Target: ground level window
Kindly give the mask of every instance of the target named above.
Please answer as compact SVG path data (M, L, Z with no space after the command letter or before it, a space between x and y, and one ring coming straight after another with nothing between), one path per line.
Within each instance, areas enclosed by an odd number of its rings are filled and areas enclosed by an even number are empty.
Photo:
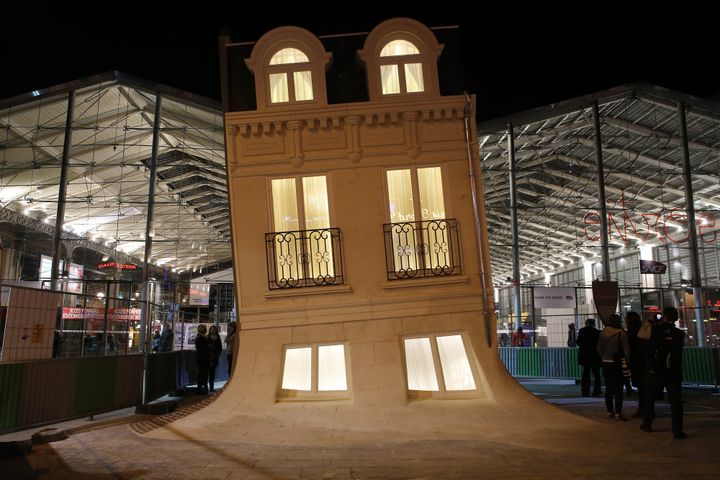
M463 337L459 334L449 334L443 335L437 334L404 339L404 348L407 376L408 389L412 392L435 392L439 393L476 390L476 384Z
M346 349L344 344L323 345L313 344L300 346L289 346L285 348L280 390L280 397L289 398L298 397L306 399L317 398L332 398L349 396Z

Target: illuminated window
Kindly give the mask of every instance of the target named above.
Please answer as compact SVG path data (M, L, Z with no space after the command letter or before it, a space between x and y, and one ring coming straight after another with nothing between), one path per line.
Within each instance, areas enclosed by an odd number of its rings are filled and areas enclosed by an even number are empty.
M335 257L332 242L332 233L330 226L328 194L326 176L308 176L304 177L273 179L271 183L274 231L277 235L273 236L276 276L291 281L309 278L332 278L335 274Z
M313 344L302 346L289 346L285 348L282 376L280 391L280 397L346 397L349 393L345 344L327 344L323 345Z
M382 93L386 95L423 92L425 90L420 52L414 44L406 40L392 40L382 48L380 55L380 69Z
M407 169L387 170L386 175L389 213L391 228L393 267L396 272L410 272L452 265L451 253L448 249L449 229L446 218L441 167L414 168Z
M292 101L296 102L313 100L313 90L311 68L308 56L297 48L283 48L274 54L271 58L267 69L269 81L270 103L286 103Z
M408 338L404 338L404 350L408 390L412 392L436 392L440 394L455 392L472 391L476 390L476 384L462 335L458 334L449 334L447 335L433 335Z

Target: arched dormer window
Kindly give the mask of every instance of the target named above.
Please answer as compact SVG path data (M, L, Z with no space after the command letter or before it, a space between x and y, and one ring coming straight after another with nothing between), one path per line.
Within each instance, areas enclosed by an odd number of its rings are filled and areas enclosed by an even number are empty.
M406 40L399 39L391 41L384 46L380 53L380 63L381 85L383 95L423 92L424 88L422 61L418 48L412 43Z
M285 107L296 104L327 104L324 70L330 58L330 54L326 53L321 43L312 33L297 27L281 27L266 33L257 43L253 49L251 57L245 61L255 76L255 80L258 109L278 107Z
M309 59L306 54L295 48L283 48L271 57L267 71L269 82L271 103L280 103L292 101L308 101L313 99L312 73Z
M404 95L439 95L439 86L437 68L437 59L442 49L435 36L426 26L414 20L405 18L396 18L381 23L368 35L363 49L358 53L367 66L369 93L371 100L396 97Z

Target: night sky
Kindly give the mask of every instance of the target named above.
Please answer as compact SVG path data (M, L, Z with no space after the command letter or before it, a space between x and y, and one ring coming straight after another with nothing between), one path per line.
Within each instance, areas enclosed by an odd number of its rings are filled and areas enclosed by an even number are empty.
M222 26L229 26L234 41L253 41L272 28L284 25L299 25L318 35L368 31L384 19L406 15L430 26L459 25L464 44L464 55L470 91L478 96L478 120L486 120L635 81L645 81L701 97L718 96L720 87L715 73L720 43L711 24L715 16L706 11L659 10L657 2L644 8L602 2L602 8L582 2L564 8L528 7L516 2L504 2L504 6L489 7L480 2L473 4L482 14L471 14L453 2L437 2L434 8L414 7L350 11L351 2L326 12L324 2L309 2L313 12L282 13L282 8L273 8L273 15L250 15L247 2L200 2L190 9L177 2L161 6L129 1L99 2L70 7L70 2L33 3L26 7L4 7L0 15L1 60L0 99L112 70L116 70L219 100L217 37ZM227 4L245 6L246 10L229 8ZM441 12L439 5L455 7Z

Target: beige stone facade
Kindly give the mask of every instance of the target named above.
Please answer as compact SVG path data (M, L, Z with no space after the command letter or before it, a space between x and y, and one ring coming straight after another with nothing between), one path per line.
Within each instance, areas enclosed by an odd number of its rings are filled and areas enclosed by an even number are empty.
M332 400L332 396L281 396L284 349L291 345L344 344L346 353L348 391L334 400L348 408L401 407L428 397L493 399L503 392L521 391L505 371L497 355L487 241L474 122L474 98L461 95L440 96L435 63L442 48L428 28L407 18L386 21L371 32L359 57L365 60L369 77L380 79L376 61L367 61L396 33L421 45L426 89L419 94L381 95L379 81L368 81L369 101L329 105L324 97L311 102L271 103L261 67L275 50L296 43L320 58L310 59L324 65L329 57L307 31L288 26L270 32L257 42L248 63L256 78L257 110L226 113L228 178L240 335L233 378L217 405L222 408L268 408L287 401ZM273 231L271 179L325 174L327 181L331 226L340 230L342 253L342 284L269 289L268 271L273 261L266 254L266 233ZM390 222L386 174L389 168L441 166L446 218L458 220L460 265L451 274L389 280L383 225ZM477 388L443 394L410 392L408 385L403 338L446 333L462 334ZM324 79L313 75L316 96L325 95ZM474 193L471 188L469 156L471 153L478 187ZM479 219L474 218L473 197L479 202ZM314 63L311 72L323 72Z

